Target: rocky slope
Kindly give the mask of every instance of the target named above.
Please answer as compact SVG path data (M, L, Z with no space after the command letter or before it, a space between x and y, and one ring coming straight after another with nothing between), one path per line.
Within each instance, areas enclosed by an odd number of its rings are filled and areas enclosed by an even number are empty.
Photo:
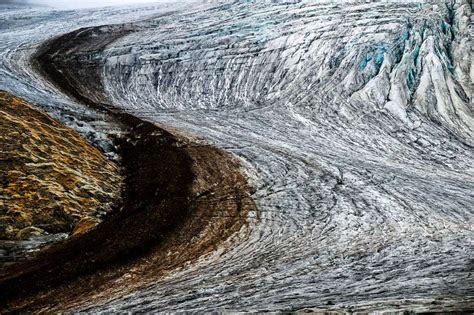
M89 21L77 13L34 13L33 20L64 25L63 32L75 30L68 22L72 14L78 15L79 25L87 28L64 35L73 44L49 56L50 64L74 64L78 71L66 70L67 82L79 87L82 96L89 90L94 102L107 102L118 115L126 113L192 134L238 156L257 190L253 195L259 210L247 212L248 231L234 235L232 246L217 245L217 251L186 267L137 287L127 288L134 275L122 273L116 285L106 284L83 300L61 307L91 311L204 311L219 310L250 311L310 309L452 311L473 309L474 299L471 258L473 230L473 123L470 1L313 2L277 3L236 1L195 6L156 9L156 14L138 18L139 9L124 9L112 26L94 27L118 16L114 9L98 12ZM26 61L14 61L16 56L31 56L33 49L29 45L46 37L29 25L21 25L10 32L24 36L14 40L4 35L8 53L2 68L10 77L0 83L38 100L54 98L47 83L31 83L25 74L34 73ZM81 117L74 102L68 103L58 96L61 109L72 111L71 117ZM57 306L45 306L44 310L62 309Z
M88 144L76 131L64 127L54 120L25 102L5 92L0 92L0 113L2 117L2 125L0 129L1 156L0 177L2 181L0 211L0 240L11 240L46 239L59 234L82 233L99 223L102 217L113 209L113 204L118 204L121 196L121 178L118 166L109 160L97 149Z

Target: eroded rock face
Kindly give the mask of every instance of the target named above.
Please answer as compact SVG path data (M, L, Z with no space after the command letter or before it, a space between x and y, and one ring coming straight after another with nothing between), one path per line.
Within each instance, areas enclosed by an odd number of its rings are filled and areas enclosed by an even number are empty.
M0 221L0 239L15 240L23 240L47 234L66 233L73 231L83 231L86 224L89 229L99 222L101 217L112 210L112 205L119 200L121 191L121 179L118 166L105 158L101 152L89 144L75 131L64 126L20 99L12 96L5 92L0 92L0 115L2 119L0 136L1 150L0 176L1 180Z

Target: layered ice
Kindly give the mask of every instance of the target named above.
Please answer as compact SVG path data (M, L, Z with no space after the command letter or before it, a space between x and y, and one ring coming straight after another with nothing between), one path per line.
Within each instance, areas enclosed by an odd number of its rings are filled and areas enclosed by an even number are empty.
M102 60L101 77L107 96L114 105L141 118L192 134L238 156L256 188L254 196L259 212L249 216L249 229L235 236L232 245L144 289L92 307L87 311L212 310L250 311L315 309L410 310L456 310L473 308L472 249L474 200L473 137L471 22L472 9L468 0L439 2L399 1L347 2L230 2L155 8L153 12L142 9L106 9L87 14L82 11L23 11L29 19L15 20L18 11L2 11L2 50L0 87L26 97L71 120L85 121L82 106L66 98L31 70L27 60L37 42L82 26L128 22L135 31L109 45L101 54L88 56ZM91 124L92 133L97 131L97 124Z

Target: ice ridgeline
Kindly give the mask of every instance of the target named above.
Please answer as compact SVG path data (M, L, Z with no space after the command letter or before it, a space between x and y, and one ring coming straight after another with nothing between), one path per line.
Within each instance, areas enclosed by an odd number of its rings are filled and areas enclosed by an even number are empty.
M223 246L193 264L140 287L126 290L134 270L92 292L82 292L87 298L73 308L89 311L214 310L250 311L320 309L371 310L466 310L474 308L472 268L473 207L474 201L472 83L470 5L467 1L431 2L338 2L330 3L306 2L290 4L240 3L155 7L153 12L140 9L110 9L93 12L75 11L24 11L34 22L4 22L1 87L34 101L54 113L80 130L86 120L94 139L100 138L100 117L62 96L29 67L28 61L36 43L81 27L89 27L74 33L80 43L52 57L51 62L83 65L73 82L99 100L104 98L124 112L195 135L239 157L253 181L258 213L248 212L248 229L234 235L231 246ZM15 16L15 11L4 11L4 16ZM88 75L92 80L80 80Z

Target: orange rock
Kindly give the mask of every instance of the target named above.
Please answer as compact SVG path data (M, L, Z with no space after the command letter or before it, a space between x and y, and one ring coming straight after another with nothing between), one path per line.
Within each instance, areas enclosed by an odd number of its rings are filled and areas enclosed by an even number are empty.
M84 217L76 224L72 232L72 235L78 235L86 233L88 231L93 228L98 224L101 222L98 219L89 217Z
M24 239L39 233L71 232L74 226L75 233L81 233L91 227L94 213L111 211L111 206L120 199L121 179L118 166L108 159L97 149L88 143L75 131L62 125L47 115L34 108L24 101L5 92L0 92L0 116L2 120L0 128L0 239ZM96 220L94 225L100 221Z

